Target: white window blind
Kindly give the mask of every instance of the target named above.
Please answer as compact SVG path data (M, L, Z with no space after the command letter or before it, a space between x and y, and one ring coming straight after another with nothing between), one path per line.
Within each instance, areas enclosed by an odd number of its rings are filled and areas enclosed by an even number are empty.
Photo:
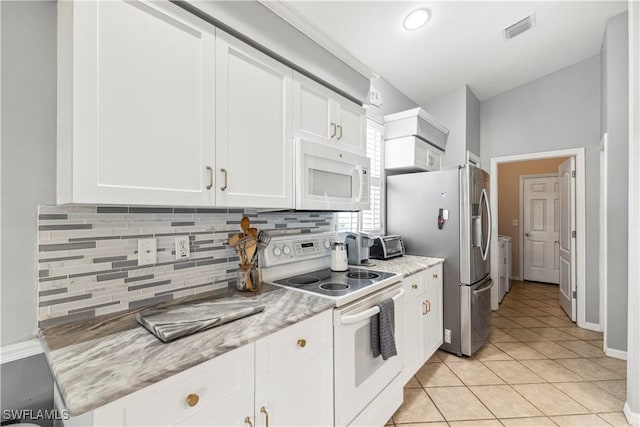
M384 167L383 126L374 121L367 119L367 126L366 145L367 157L371 158L370 179L370 209L359 213L355 212L342 212L337 214L337 223L338 231L354 231L359 230L371 233L375 235L379 235L384 234Z
M383 126L369 119L367 121L367 156L371 159L370 182L370 209L361 212L360 230L377 235L383 234L384 228L384 220L383 216L384 208L384 193L383 189L384 181L384 161L383 157L384 153L383 142Z

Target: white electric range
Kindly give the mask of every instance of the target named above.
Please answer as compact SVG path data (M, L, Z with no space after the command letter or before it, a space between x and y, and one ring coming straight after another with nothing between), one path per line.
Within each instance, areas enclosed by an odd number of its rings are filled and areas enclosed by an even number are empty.
M399 375L402 368L404 292L400 285L401 275L355 266L342 273L330 271L330 260L331 242L337 238L336 233L325 233L279 236L273 237L261 257L262 276L265 282L297 291L310 293L333 300L336 305L334 312L334 394L336 426L359 426L384 425L402 403L403 395L401 382ZM394 300L395 337L398 354L385 360L380 356L374 358L371 351L371 318L379 313L378 303L390 298Z

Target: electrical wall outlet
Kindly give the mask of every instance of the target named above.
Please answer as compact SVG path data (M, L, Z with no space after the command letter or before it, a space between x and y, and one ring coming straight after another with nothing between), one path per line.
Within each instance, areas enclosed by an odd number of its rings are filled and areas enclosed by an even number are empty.
M157 261L157 241L154 237L150 239L142 239L138 240L138 265L144 265L155 264Z
M519 220L517 219L512 219L512 225L513 227L517 227L519 224Z
M182 259L190 257L190 247L189 236L177 236L175 239L175 251L176 259Z

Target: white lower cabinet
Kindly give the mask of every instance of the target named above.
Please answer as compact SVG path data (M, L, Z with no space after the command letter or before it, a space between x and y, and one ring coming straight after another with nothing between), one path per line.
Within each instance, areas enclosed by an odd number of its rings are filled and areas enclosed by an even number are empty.
M272 426L332 425L333 421L333 338L332 311L329 310L244 346L236 349L79 416L64 421L65 427L76 426Z
M333 424L333 329L331 311L328 311L256 342L255 411L255 426L300 426L315 425L328 426Z
M404 312L405 332L404 339L405 345L403 370L401 376L404 385L435 352L443 342L442 291L442 263L426 270L407 277L403 281L403 288L406 294Z

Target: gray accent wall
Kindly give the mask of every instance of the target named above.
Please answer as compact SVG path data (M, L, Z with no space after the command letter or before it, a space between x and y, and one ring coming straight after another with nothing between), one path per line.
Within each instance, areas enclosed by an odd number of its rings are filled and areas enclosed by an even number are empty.
M628 121L628 96L629 92L628 77L628 13L624 12L608 20L603 39L601 55L601 115L600 132L608 134L608 169L609 173L607 187L607 297L608 305L606 326L607 330L607 348L626 351L627 345L628 247Z
M55 203L56 167L56 13L57 5L55 1L1 1L1 28L2 141L1 152L1 206L2 266L0 280L1 304L2 346L32 338L36 328L37 289L38 277L36 260L37 244L37 217L39 203Z
M599 163L600 121L600 56L596 55L580 62L486 100L480 104L481 161L484 168L489 167L491 158L584 147L586 155L586 246L586 322L599 323Z
M424 104L422 108L442 123L449 131L443 163L443 167L453 167L466 163L466 151L468 150L477 155L480 155L480 103L469 87L464 85Z
M383 97L383 104L379 107L369 105L367 109L367 116L381 123L384 122L383 116L419 107L418 105L384 78L380 77L371 81L371 86L377 89Z

